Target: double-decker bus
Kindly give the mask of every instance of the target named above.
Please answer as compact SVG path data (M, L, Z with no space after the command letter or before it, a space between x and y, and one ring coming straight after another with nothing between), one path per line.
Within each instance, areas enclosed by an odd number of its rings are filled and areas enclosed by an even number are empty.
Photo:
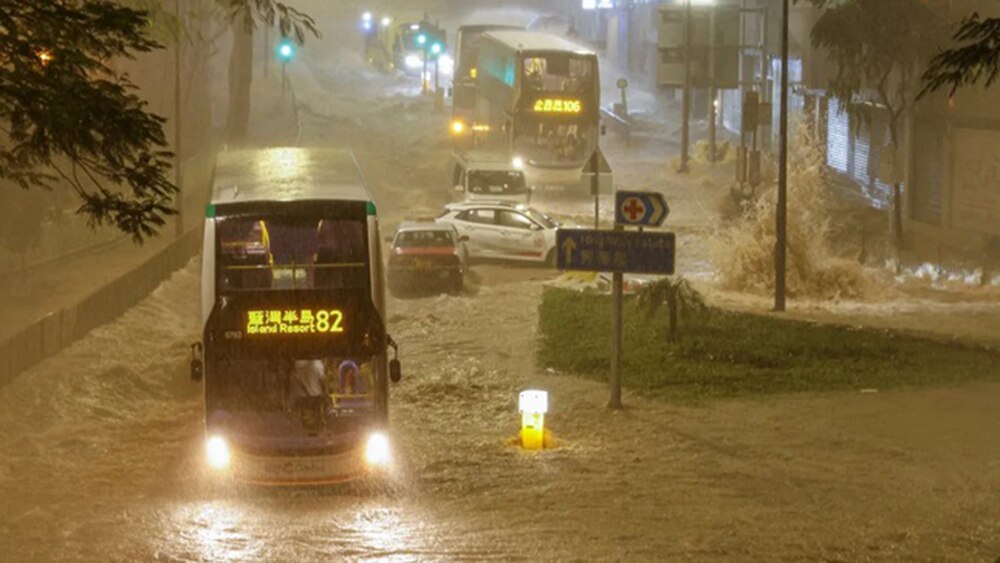
M596 149L600 132L600 81L597 54L567 39L543 33L523 31L492 31L483 35L478 54L476 126L481 132L478 138L478 148L508 153L512 159L537 168L580 169Z
M240 481L258 484L319 484L350 480L388 467L391 457L387 434L389 381L399 380L399 362L387 352L396 347L385 327L385 284L376 206L355 160L350 153L325 149L276 148L226 151L218 157L215 184L205 220L202 265L203 348L196 343L191 377L203 380L207 459L211 467Z
M453 115L451 125L452 131L457 140L462 141L471 138L472 130L471 125L475 118L476 102L476 88L478 53L483 34L493 31L508 30L523 30L523 27L492 24L463 25L457 30L455 49L455 67L453 79Z

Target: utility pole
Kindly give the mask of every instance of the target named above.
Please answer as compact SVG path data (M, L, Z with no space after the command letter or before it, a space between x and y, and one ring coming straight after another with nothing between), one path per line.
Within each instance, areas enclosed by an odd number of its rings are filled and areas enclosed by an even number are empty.
M779 312L785 311L786 303L787 204L788 132L788 97L789 93L788 78L789 0L783 0L782 9L781 54L782 63L781 72L780 123L778 192L777 197L776 224L775 269L775 302L774 311Z
M708 132L709 154L709 162L714 163L716 160L716 132L717 110L716 106L717 92L715 84L716 77L715 60L716 41L715 10L713 7L709 12L709 51L708 68L709 72L708 99Z
M690 129L689 125L691 106L691 89L692 25L692 17L691 0L686 0L684 28L684 71L683 110L682 138L681 143L681 162L679 172L686 173L689 169L689 159Z
M175 120L174 124L175 134L174 148L175 152L175 183L177 190L175 197L175 204L177 212L175 224L176 229L175 234L179 239L184 233L184 198L182 164L183 157L182 148L182 114L183 110L181 80L182 58L182 36L183 26L181 18L181 0L175 0L176 39L175 54L175 70L174 106Z

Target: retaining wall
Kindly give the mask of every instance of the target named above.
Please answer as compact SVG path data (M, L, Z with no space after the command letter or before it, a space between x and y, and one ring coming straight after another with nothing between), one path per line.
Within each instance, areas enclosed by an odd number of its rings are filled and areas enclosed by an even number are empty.
M97 290L77 303L50 314L28 326L0 343L0 386L7 384L19 374L74 343L93 329L115 319L139 303L174 272L182 268L200 251L202 242L202 228L191 230L137 267Z
M74 343L95 328L112 321L143 300L174 272L182 268L201 250L203 225L200 212L208 202L214 175L216 148L214 144L184 162L185 197L183 202L187 225L196 225L183 235L133 269L95 291L78 302L48 315L29 325L5 340L0 340L0 388L12 381L16 376ZM173 226L168 222L162 230L166 231Z

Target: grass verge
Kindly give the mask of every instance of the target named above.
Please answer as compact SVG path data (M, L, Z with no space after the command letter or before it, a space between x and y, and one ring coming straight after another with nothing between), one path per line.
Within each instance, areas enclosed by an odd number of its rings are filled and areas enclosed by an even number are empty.
M698 318L682 320L679 341L667 342L666 306L652 319L647 319L634 298L626 298L624 309L624 336L623 385L635 390L694 399L798 392L936 385L973 380L1000 379L1000 352L979 347L937 342L891 331L816 324L712 309ZM541 365L604 382L609 371L611 320L610 296L550 288L545 290L539 311L540 339L538 354Z

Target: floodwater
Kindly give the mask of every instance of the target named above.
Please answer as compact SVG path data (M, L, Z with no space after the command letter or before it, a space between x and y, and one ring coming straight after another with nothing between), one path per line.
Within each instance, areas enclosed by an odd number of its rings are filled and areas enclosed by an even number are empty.
M809 395L684 406L625 393L626 411L608 411L604 385L539 369L535 362L536 316L543 283L555 275L543 269L477 265L474 284L465 294L390 301L389 330L401 347L405 379L391 390L391 430L397 461L389 487L369 488L365 483L325 489L258 489L218 482L204 465L201 387L188 379L189 344L199 338L199 270L197 260L171 278L143 303L0 389L0 552L15 560L201 560L462 559L729 559L746 560L991 559L1000 553L1000 460L994 434L1000 387L982 384L951 389ZM448 200L446 113L435 113L429 100L418 100L413 80L380 75L363 66L353 50L336 42L349 34L360 5L311 2L303 6L323 23L323 48L306 49L290 77L299 105L299 144L352 147L368 173L387 230L402 218L435 213ZM518 429L517 393L527 387L549 390L555 449L528 453L511 444ZM671 179L672 219L681 235L697 232L720 189L701 184L684 186ZM610 149L636 170L625 178L646 188L662 172L646 152L629 153L609 139ZM541 204L570 218L584 218L592 202L557 193ZM706 273L703 243L691 241L681 245L679 263Z

